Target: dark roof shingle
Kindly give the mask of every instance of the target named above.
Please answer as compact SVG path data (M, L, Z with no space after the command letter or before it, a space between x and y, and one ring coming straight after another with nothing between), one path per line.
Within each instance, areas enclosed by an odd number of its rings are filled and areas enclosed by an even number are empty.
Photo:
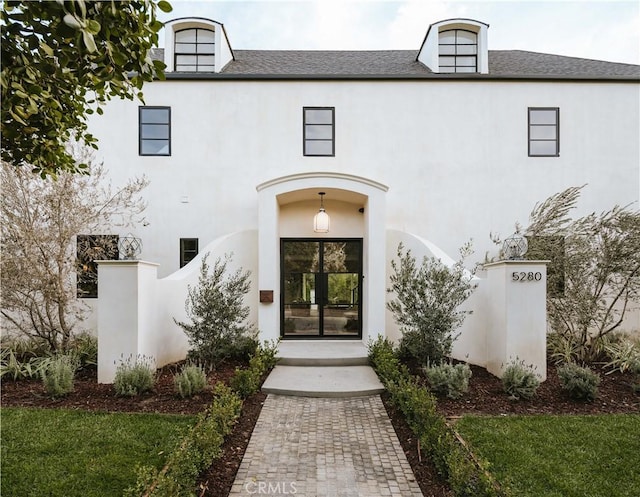
M338 51L264 50L234 50L234 58L219 74L207 73L166 73L169 78L272 79L378 79L449 79L532 79L623 80L640 81L640 65L602 61L518 50L489 51L489 74L468 73L464 74L436 74L417 60L417 50ZM162 59L165 50L155 49L152 58Z

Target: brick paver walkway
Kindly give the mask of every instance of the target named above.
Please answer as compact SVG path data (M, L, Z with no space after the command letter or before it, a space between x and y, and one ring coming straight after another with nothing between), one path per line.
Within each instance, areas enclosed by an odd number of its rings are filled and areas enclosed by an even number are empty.
M229 496L293 495L300 497L348 496L377 497L389 496L422 497L421 492L379 396L348 398L316 398L269 395L263 407Z

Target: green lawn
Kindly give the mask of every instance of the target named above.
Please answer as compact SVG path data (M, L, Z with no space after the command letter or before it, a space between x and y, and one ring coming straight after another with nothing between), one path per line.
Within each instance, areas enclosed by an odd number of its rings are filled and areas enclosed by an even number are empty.
M640 497L640 415L604 415L600 416L530 416L484 417L465 416L455 427L469 443L475 452L490 461L491 471L501 484L507 483L515 496L523 497Z
M161 467L164 463L164 453L171 450L181 433L195 422L196 417L147 414L108 414L66 410L4 408L0 411L1 419L1 450L2 458L0 495L4 496L101 497L122 496L124 490L136 482L136 467L143 464Z

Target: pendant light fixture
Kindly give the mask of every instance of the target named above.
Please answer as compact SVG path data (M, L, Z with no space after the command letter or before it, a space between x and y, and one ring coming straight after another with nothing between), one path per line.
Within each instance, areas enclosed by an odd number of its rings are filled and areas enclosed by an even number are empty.
M319 233L328 233L330 225L330 219L324 208L323 201L323 197L325 194L325 192L319 192L320 197L321 201L320 208L318 212L314 217L314 232Z

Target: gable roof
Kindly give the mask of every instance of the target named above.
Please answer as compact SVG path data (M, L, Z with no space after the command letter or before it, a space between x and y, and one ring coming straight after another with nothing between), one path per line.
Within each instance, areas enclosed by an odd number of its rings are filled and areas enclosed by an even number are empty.
M517 50L499 51L489 51L489 74L466 73L450 74L435 74L416 59L418 51L414 50L338 51L262 50L234 50L234 59L219 73L166 73L167 79L435 79L477 80L496 79L610 80L623 81L640 81L640 65L626 64ZM153 58L163 59L164 54L162 48L153 51Z

